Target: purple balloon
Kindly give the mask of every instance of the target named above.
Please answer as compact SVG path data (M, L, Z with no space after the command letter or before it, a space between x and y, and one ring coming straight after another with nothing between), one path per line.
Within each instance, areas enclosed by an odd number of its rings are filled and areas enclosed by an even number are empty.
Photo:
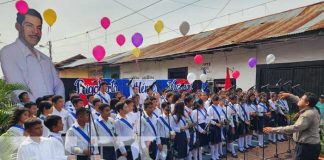
M143 42L143 35L142 37L141 33L137 33L139 32L135 33L132 37L132 42L135 47L139 47Z
M257 59L254 57L253 57L249 59L248 64L250 68L254 68L255 67L257 63Z

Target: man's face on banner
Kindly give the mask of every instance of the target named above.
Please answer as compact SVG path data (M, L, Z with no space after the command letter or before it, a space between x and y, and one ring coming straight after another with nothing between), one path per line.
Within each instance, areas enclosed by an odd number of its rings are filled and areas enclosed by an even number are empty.
M139 88L138 87L134 87L133 90L134 93L137 94L139 93Z

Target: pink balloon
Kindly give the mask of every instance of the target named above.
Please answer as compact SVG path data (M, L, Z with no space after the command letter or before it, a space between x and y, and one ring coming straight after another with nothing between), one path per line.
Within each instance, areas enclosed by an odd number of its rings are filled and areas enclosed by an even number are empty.
M107 17L103 17L101 20L101 26L105 29L107 29L110 25L110 19Z
M203 62L203 56L199 54L194 57L194 62L199 65L200 64Z
M106 53L104 47L100 45L99 45L93 48L93 55L95 59L99 62L104 58Z
M27 3L23 0L20 0L16 2L16 8L20 14L26 14L28 12L29 8Z
M126 40L125 36L123 34L119 34L116 38L116 41L119 46L123 46Z
M240 74L241 73L237 70L232 73L232 77L235 79L239 78Z

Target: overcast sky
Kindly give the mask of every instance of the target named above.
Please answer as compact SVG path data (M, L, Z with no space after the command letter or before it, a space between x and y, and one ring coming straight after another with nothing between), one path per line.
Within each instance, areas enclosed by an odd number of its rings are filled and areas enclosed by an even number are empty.
M178 29L181 22L187 21L192 25L188 34L193 34L217 28L231 24L256 18L320 2L322 0L118 0L119 4L114 0L26 0L30 7L42 12L49 7L55 10L58 17L56 22L49 33L47 24L43 24L43 36L40 44L45 44L49 39L53 40L53 61L57 62L65 59L77 54L82 54L88 57L92 57L92 49L95 45L102 44L106 49L107 55L115 54L133 49L130 38L135 32L139 32L143 34L144 40L142 47L152 44L164 41L173 38L181 36ZM1 22L0 29L0 49L4 46L11 43L16 39L18 34L14 27L16 15L15 2L3 3L8 0L0 0L0 17ZM106 16L113 22L107 30L107 38L105 38L105 30L101 28L86 34L87 31L100 27L100 19ZM156 20L163 20L165 27L159 39L153 27ZM126 43L123 47L119 47L115 41L115 37L122 32L126 37ZM39 49L48 55L48 49L36 47ZM69 38L59 41L54 41L75 35L80 35L73 38ZM258 5L266 2L270 2L264 5ZM216 18L210 22L206 20ZM138 13L136 11L141 9ZM2 72L0 70L0 77Z

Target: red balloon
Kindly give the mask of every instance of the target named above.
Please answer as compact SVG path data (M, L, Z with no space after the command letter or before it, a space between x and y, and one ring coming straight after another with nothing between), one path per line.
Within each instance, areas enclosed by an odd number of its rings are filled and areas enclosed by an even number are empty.
M194 62L199 65L200 64L203 62L203 56L199 54L194 57Z
M237 70L232 73L232 77L235 79L239 78L240 74L241 73Z

